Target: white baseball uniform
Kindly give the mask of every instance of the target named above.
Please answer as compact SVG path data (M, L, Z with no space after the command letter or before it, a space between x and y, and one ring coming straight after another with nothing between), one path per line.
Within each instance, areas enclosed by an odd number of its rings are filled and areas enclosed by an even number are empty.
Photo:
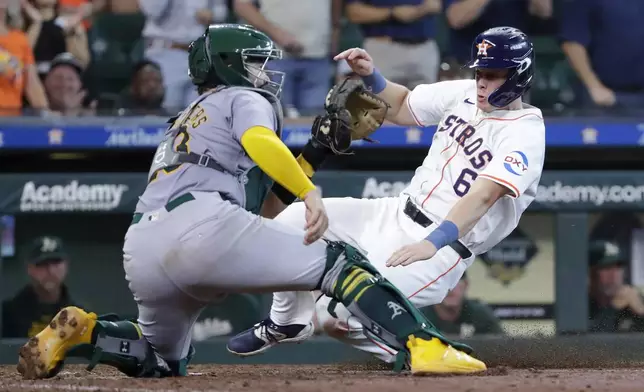
M415 173L410 185L397 197L373 199L335 198L324 199L330 225L327 237L342 240L357 246L365 252L373 265L419 308L439 303L458 282L466 268L473 263L475 256L486 252L511 233L517 226L522 214L535 197L543 166L545 151L545 128L541 110L525 103L521 110L498 110L486 113L476 108L476 83L473 79L419 85L408 95L407 104L419 126L438 125L429 153ZM385 261L400 247L422 240L441 222L459 199L466 194L477 177L485 178L507 187L511 193L498 200L469 232L459 239L475 255L463 260L450 246L442 248L431 260L420 261L404 267L385 267ZM313 296L307 292L282 292L274 294L271 319L279 325L306 324L314 313ZM360 349L374 354L386 362L392 362L395 353L390 349L370 340L362 333L360 325L340 303L336 308L337 317L349 322L351 332L339 339ZM304 227L303 203L294 203L275 219L300 228ZM409 198L435 223L426 228L413 221L403 210ZM317 301L317 312L320 323L332 316L327 312L328 296Z

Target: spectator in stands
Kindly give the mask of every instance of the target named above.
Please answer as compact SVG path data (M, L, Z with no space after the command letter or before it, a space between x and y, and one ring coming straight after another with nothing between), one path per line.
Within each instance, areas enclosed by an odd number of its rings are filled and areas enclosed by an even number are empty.
M640 0L622 0L618 2L611 0L567 0L562 3L561 32L562 49L581 83L577 89L580 106L598 108L605 107L625 109L644 109L644 51L642 47L644 39L644 2Z
M45 90L50 103L51 110L56 111L66 116L76 116L93 114L96 103L92 102L86 107L87 92L84 88L82 79L83 75L83 69L81 64L69 53L61 53L54 58L51 62L50 69L44 79Z
M279 61L273 61L269 65L272 69L286 72L282 93L282 100L287 118L316 115L323 108L324 100L331 86L331 82L334 76L331 57L337 54L339 47L341 0L262 0L258 2L251 0L234 0L234 10L242 20L269 35L284 52L284 58Z
M625 283L624 273L628 260L627 252L624 246L617 241L596 240L591 243L589 259L589 316L590 320L589 331L594 332L644 332L644 299L636 288Z
M2 338L24 338L31 337L40 332L64 306L79 306L71 297L68 289L64 282L67 274L68 266L68 258L64 251L63 244L60 238L49 236L45 236L35 239L26 256L27 271L30 281L12 298L2 302Z
M157 115L166 116L174 114L162 108L165 91L161 69L157 63L149 60L142 60L134 66L130 86L119 96L111 102L106 99L101 99L98 110L120 110L123 114L134 115Z
M131 14L140 12L138 1L128 0L59 0L59 11L61 15L82 19L84 28L87 30L91 27L91 17L95 14L101 12L107 12L117 14Z
M93 4L92 0L58 0L59 12L62 14L67 15L76 14L79 10L83 10L83 13L87 16L91 15L92 12L84 11L92 8Z
M146 23L143 33L146 43L145 57L159 64L162 71L166 92L163 105L167 110L176 112L181 110L197 97L196 91L189 78L186 68L188 60L188 47L191 41L202 35L206 27L211 23L222 22L228 18L228 10L225 0L139 0L139 4L142 11L146 16Z
M525 32L529 32L528 26L530 25L531 18L536 17L542 20L551 19L553 12L552 0L516 0L512 1L500 0L444 0L446 15L448 24L451 29L448 55L456 60L459 64L463 64L470 60L472 42L480 32L496 26L512 26Z
M86 0L58 0L58 11L61 16L66 17L76 18L80 20L85 30L87 30L91 27L91 23L89 19L95 11L95 4L104 3L103 0L94 1Z
M82 23L83 17L82 13L66 16L60 15L58 11L58 0L21 0L24 12L27 17L26 32L33 50L39 74L41 78L46 75L54 57L61 53L67 52L72 53L84 69L89 64L90 58L87 34Z
M467 337L472 335L491 334L504 334L499 320L494 314L491 308L479 301L466 298L468 283L466 273L463 276L456 286L448 294L443 301L439 304L420 309L436 327L444 333L462 337Z
M131 14L140 12L139 2L130 0L94 0L93 4L95 9L117 14Z
M108 12L116 14L130 14L140 12L139 3L138 1L128 0L59 0L59 8L62 14L76 14L80 10L82 15L86 18L90 18L94 13L101 12Z
M20 29L20 23L16 14L8 12L9 0L0 0L0 116L11 116L20 115L23 104L23 94L34 109L48 110L48 103L34 63L34 57L27 37Z
M412 89L418 84L436 82L438 77L440 58L440 53L438 45L435 39L437 18L442 10L441 0L346 0L346 14L349 21L360 26L364 37L364 47L373 58L382 74L388 79Z

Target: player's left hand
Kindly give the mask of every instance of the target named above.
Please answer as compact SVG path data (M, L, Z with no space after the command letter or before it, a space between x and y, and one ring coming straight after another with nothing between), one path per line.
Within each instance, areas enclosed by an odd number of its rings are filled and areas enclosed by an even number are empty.
M404 246L392 254L392 256L387 260L386 265L388 267L394 267L399 265L406 266L417 261L429 259L435 255L437 251L436 247L430 242L426 240L422 240L414 244Z

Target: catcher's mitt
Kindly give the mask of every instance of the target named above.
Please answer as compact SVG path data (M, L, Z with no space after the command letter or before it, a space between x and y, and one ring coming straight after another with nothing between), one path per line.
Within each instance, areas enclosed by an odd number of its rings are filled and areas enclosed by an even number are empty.
M346 154L352 141L362 139L372 142L374 141L368 137L381 126L384 121L389 105L382 99L368 90L361 79L348 78L332 88L326 96L325 105L326 115L316 117L312 129L313 139L332 150L336 154Z

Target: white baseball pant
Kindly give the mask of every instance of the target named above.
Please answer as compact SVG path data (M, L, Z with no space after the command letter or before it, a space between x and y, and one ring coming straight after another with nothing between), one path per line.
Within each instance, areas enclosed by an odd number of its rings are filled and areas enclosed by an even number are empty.
M325 235L328 239L344 241L362 250L379 272L393 284L418 308L429 306L442 302L449 291L454 288L467 268L474 261L474 256L464 260L450 247L442 248L433 258L402 267L386 267L385 263L394 251L405 245L413 243L425 238L436 225L424 228L411 220L403 211L408 196L402 194L400 197L371 199L341 198L325 198L324 203L329 219L329 230ZM273 300L270 317L277 325L306 324L311 320L315 311L321 325L328 321L333 321L326 308L331 298L323 295L315 305L314 298L310 292L276 292L273 296ZM362 326L348 311L342 304L337 304L335 309L338 319L345 321L349 326L349 333L334 337L361 350L372 354L384 361L389 363L395 360L396 351L370 339L362 331ZM304 204L300 202L291 205L275 218L279 222L301 228L305 226Z

